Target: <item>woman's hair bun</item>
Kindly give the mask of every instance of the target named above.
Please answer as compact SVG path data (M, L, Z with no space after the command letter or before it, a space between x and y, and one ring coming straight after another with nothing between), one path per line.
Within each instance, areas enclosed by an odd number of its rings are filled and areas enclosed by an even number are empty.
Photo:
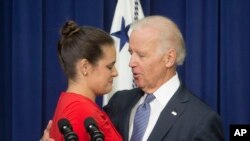
M71 20L69 22L68 20L62 28L61 31L61 35L64 37L70 36L71 35L79 30L81 28L76 24L77 23Z

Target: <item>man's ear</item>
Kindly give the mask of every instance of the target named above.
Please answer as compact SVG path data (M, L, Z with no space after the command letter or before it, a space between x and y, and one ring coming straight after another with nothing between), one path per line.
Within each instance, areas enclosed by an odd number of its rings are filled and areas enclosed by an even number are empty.
M170 49L168 49L164 57L165 66L168 68L173 67L176 62L176 50L172 48Z

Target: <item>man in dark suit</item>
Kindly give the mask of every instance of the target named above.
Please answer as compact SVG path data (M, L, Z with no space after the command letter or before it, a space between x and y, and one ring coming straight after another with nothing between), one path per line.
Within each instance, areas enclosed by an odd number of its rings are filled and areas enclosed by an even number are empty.
M132 69L134 80L138 88L130 90L117 91L112 97L109 102L104 108L119 132L123 137L124 141L223 141L224 137L222 129L222 124L219 115L197 97L192 94L181 82L178 76L176 69L177 66L182 64L186 54L182 35L176 24L169 19L161 16L150 16L138 21L132 25L132 30L129 43L129 52L131 53L131 57L129 65ZM49 127L44 131L44 135L42 141L49 139ZM150 101L144 102L150 96L154 97ZM142 120L145 126L141 127Z
M138 88L116 92L104 108L119 132L122 134L124 140L139 141L191 141L220 141L224 140L221 121L219 115L210 108L198 98L191 93L180 81L176 69L177 65L181 65L183 63L185 56L185 50L183 38L176 24L169 19L161 16L150 16L136 22L132 27L132 32L130 36L129 46L129 52L131 53L131 57L129 65L132 70L135 82ZM147 95L154 95L154 100L149 103L150 107L150 114L146 123L147 125L143 131L140 131L140 137L135 140L133 136L138 128L135 128L137 109L143 102Z

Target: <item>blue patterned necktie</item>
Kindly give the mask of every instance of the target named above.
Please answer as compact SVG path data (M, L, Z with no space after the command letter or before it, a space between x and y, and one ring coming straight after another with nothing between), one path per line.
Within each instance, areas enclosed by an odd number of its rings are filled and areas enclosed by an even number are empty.
M145 131L147 127L148 122L150 114L150 102L155 99L155 96L152 94L148 94L145 99L143 103L139 105L136 111L134 120L133 129L132 135L130 141L142 141L142 139L144 135Z

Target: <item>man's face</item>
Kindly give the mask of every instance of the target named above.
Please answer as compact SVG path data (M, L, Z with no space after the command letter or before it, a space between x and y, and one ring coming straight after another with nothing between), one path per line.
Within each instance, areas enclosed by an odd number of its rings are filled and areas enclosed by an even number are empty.
M131 54L129 65L131 67L133 75L136 85L140 88L145 92L154 92L163 83L165 75L166 75L166 69L164 61L164 53L161 53L160 45L158 37L157 31L148 28L144 29L138 29L132 32L130 37L129 46L130 44L129 51Z

